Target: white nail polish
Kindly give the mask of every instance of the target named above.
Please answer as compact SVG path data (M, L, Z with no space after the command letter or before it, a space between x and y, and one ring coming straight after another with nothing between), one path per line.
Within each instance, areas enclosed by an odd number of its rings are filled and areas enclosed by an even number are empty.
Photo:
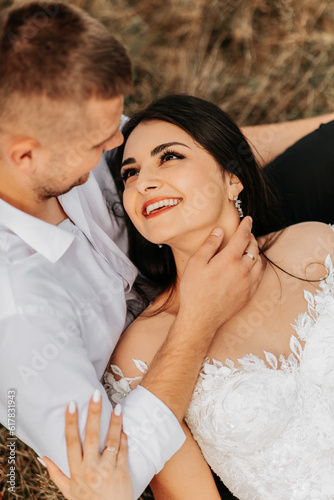
M74 414L76 410L76 403L75 405L74 401L71 401L68 406L68 410L70 414Z
M222 235L223 231L221 228L217 228L213 230L211 234L212 235L216 235L214 236L220 237Z
M96 389L93 394L93 401L96 403L98 403L100 400L101 395L99 389Z
M45 468L46 466L46 465L44 461L39 457L37 457L37 459Z
M122 408L120 404L119 403L115 406L114 411L115 416L120 416L122 412Z

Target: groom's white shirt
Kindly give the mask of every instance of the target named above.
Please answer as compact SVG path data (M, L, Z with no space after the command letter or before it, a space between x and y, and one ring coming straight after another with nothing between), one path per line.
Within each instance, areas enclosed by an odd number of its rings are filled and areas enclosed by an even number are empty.
M15 434L34 449L41 456L49 456L69 476L64 434L64 410L71 399L78 405L81 434L83 437L88 401L94 390L99 387L103 398L103 412L101 422L101 448L102 450L112 408L101 383L104 370L126 322L126 299L130 297L131 287L138 272L121 250L125 250L127 245L124 228L107 209L100 187L107 187L107 194L116 189L106 167L105 155L85 184L60 197L59 200L69 218L58 226L54 226L27 214L0 200L0 422L8 428L8 390L14 390L16 394ZM129 437L129 462L136 498L169 458L181 447L185 438L178 421L170 410L150 392L139 386L126 399L123 405L124 428Z

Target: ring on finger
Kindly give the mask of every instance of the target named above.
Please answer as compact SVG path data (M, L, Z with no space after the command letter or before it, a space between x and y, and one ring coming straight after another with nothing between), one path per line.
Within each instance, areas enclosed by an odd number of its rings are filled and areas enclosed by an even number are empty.
M106 450L107 451L111 452L116 455L118 453L118 449L114 446L105 446L104 450L103 448L103 454Z
M254 263L256 259L255 258L253 254L249 252L246 251L242 254L245 255L251 258L251 259Z

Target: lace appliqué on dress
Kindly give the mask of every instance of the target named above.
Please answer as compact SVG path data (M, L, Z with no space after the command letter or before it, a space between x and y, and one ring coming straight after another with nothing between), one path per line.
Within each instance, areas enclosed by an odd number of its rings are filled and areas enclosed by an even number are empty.
M104 386L107 394L112 404L116 405L117 403L121 403L124 399L134 387L132 387L133 383L135 382L139 383L143 377L141 376L135 377L133 378L125 377L121 369L116 365L111 364L109 367L109 371L106 372L104 376ZM148 368L146 364L142 361L133 359L133 361L138 370L144 374L147 372ZM118 381L114 376L114 375L120 377Z
M186 420L208 463L239 500L300 500L305 499L334 500L334 275L332 262L328 255L325 262L328 275L314 295L306 291L304 295L308 305L308 312L300 314L294 326L296 334L291 336L290 344L291 352L287 359L265 352L265 361L251 354L239 359L237 368L230 359L222 363L216 360L205 361L186 415ZM304 341L303 349L300 341Z

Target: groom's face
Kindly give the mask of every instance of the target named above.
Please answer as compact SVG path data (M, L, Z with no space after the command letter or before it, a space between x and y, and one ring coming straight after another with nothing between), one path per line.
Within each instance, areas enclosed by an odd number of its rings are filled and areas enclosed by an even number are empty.
M74 122L72 128L67 137L59 139L53 138L46 148L42 147L35 155L35 163L30 180L33 189L39 199L45 199L63 194L69 191L72 187L80 185L86 182L89 176L89 172L97 165L104 151L113 149L123 143L123 137L119 129L123 106L123 97L119 96L108 100L92 98L84 105L82 111Z

